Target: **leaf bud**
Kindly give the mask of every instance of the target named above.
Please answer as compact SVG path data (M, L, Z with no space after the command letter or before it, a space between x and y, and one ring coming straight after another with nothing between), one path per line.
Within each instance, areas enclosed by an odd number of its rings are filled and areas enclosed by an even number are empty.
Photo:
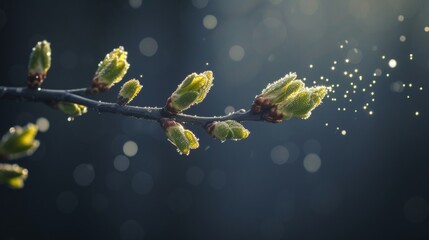
M96 93L106 91L110 89L113 85L121 81L126 73L130 65L127 61L127 53L121 45L120 47L115 49L111 52L106 55L103 61L98 64L98 68L93 79L91 88L89 90L90 93Z
M50 43L45 40L43 41L39 41L36 45L32 50L30 57L28 66L27 85L29 88L36 89L40 87L46 77L48 71L51 65L51 52Z
M166 105L164 109L171 114L176 114L185 110L192 106L192 105L197 104L203 101L210 89L213 84L213 73L210 71L206 71L199 74L193 73L187 76L168 99Z
M216 121L208 124L206 128L206 129L211 136L222 141L222 142L226 140L227 139L235 140L239 140L244 139L248 137L250 133L243 125L236 121L232 120L228 120L224 121Z
M179 123L171 119L163 118L161 120L161 124L165 131L167 137L170 142L177 147L177 151L181 154L189 155L190 150L198 148L199 146L198 140L195 135L191 131L186 129Z
M141 86L139 81L135 79L131 79L122 85L121 90L120 90L118 95L118 99L117 103L120 105L125 105L132 101L138 94L141 90L143 86L142 85Z
M66 114L72 117L80 116L86 113L87 111L87 107L83 105L78 104L69 102L59 102L57 105L60 110Z

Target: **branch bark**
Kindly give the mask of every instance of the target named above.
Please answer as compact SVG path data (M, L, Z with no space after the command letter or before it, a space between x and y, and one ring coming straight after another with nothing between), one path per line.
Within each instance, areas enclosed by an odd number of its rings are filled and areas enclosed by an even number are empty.
M189 115L180 113L175 115L167 115L163 109L164 108L155 107L121 106L115 103L112 103L97 101L83 96L77 95L86 93L86 89L59 90L47 89L31 89L24 87L10 87L0 86L0 99L5 99L23 101L41 102L48 103L64 101L83 105L98 112L102 113L106 112L108 113L121 114L126 116L130 116L142 119L160 121L161 118L169 118L182 123L190 123L200 125L204 127L207 124L214 121L234 120L239 122L246 121L264 121L259 114L254 114L249 110L241 109L233 113L227 115L210 117Z

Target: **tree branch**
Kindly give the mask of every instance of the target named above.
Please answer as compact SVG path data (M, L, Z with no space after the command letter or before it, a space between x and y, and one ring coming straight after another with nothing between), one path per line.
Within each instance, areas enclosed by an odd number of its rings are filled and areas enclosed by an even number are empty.
M216 121L234 120L239 122L244 121L263 121L260 115L251 113L250 110L246 110L242 109L228 115L212 117L188 115L186 114L169 115L163 111L163 108L155 107L122 106L115 103L108 103L94 100L78 95L86 92L86 89L63 90L41 89L35 90L23 87L10 87L0 86L0 99L6 99L22 101L45 102L59 102L61 101L74 103L83 105L98 112L103 112L126 115L142 119L159 121L162 118L170 118L182 123L188 123L197 124L203 126L211 122Z

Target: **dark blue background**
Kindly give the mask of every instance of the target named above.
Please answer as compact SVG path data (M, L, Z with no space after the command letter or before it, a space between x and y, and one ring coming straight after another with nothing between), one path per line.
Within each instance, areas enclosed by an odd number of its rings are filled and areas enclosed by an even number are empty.
M143 106L162 106L180 81L189 73L213 70L215 77L214 86L204 102L192 108L189 113L201 115L222 115L228 105L237 109L249 107L255 95L268 84L292 70L307 78L307 85L323 76L340 85L335 96L340 100L334 103L328 98L306 121L294 119L280 124L258 122L244 123L251 131L250 137L244 141L219 143L195 126L188 126L200 139L200 148L191 152L190 156L180 156L166 139L157 123L116 115L91 112L69 123L65 115L39 103L0 101L0 133L16 124L23 125L44 116L50 123L49 131L38 135L42 145L33 156L17 161L31 172L23 190L0 189L0 239L314 239L429 239L429 186L428 113L429 34L423 30L429 23L429 5L427 1L391 0L333 0L269 1L257 0L211 1L202 9L195 7L192 1L167 1L143 0L141 6L133 8L128 1L15 1L0 2L0 85L24 86L29 52L37 41L47 39L52 43L52 67L43 87L58 89L85 87L89 85L98 63L107 52L120 45L128 49L131 67L125 78L139 78L145 87L132 104ZM350 104L340 99L350 80L341 73L350 66L343 63L348 49L359 48L363 57L351 66L366 76L365 84L371 81L374 69L379 68L384 72L373 89L377 98L371 105L374 115L362 110L362 105L373 98L367 94L356 95ZM138 154L130 158L130 167L122 173L114 168L114 158L121 154L123 144L130 140L138 144ZM76 166L89 163L96 177L86 186L78 185L75 179ZM158 49L153 57L144 56L139 49L140 40L149 36L157 41ZM322 164L318 172L310 173L303 166L303 159L310 153L318 154ZM290 155L286 164L278 165L272 161L271 152L277 146L285 146ZM246 51L241 61L233 61L228 53L233 45L239 45ZM415 85L399 93L390 91L391 84L398 80ZM212 30L204 28L203 19L208 13L217 17L217 26ZM102 100L114 102L119 86L100 96ZM203 173L202 182L192 182L190 168ZM390 69L381 55L398 60L398 67ZM329 70L334 60L338 61L338 71ZM408 38L405 42L398 41L401 34ZM348 107L347 112L337 111L338 107ZM338 47L349 39L344 50ZM398 15L404 15L404 22L398 21ZM344 128L347 132L346 137L339 134ZM146 189L144 194L139 194L139 187ZM409 53L414 53L414 60L409 60Z

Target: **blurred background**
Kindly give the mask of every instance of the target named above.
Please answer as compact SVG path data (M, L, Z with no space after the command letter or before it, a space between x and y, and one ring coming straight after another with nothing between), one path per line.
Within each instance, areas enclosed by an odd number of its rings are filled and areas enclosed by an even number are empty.
M98 63L112 49L121 45L129 52L130 68L125 79L138 78L145 87L131 104L142 106L162 106L181 80L191 72L214 71L214 86L204 102L190 109L189 113L207 116L224 114L250 106L255 96L269 83L293 71L309 85L320 84L334 87L329 96L308 120L295 119L279 124L256 122L244 123L252 133L245 141L221 143L211 138L199 127L189 126L200 139L200 147L188 156L179 156L157 123L118 115L90 112L69 122L64 114L39 103L0 101L0 133L4 133L12 126L36 122L42 130L37 137L42 144L34 155L15 162L29 169L29 177L22 191L0 187L0 239L331 239L429 239L429 161L428 142L429 2L422 0L184 0L35 1L0 1L0 85L21 86L25 85L28 56L36 42L45 39L51 42L53 64L43 87L57 89L88 87ZM119 85L108 93L97 96L104 101L115 101Z

